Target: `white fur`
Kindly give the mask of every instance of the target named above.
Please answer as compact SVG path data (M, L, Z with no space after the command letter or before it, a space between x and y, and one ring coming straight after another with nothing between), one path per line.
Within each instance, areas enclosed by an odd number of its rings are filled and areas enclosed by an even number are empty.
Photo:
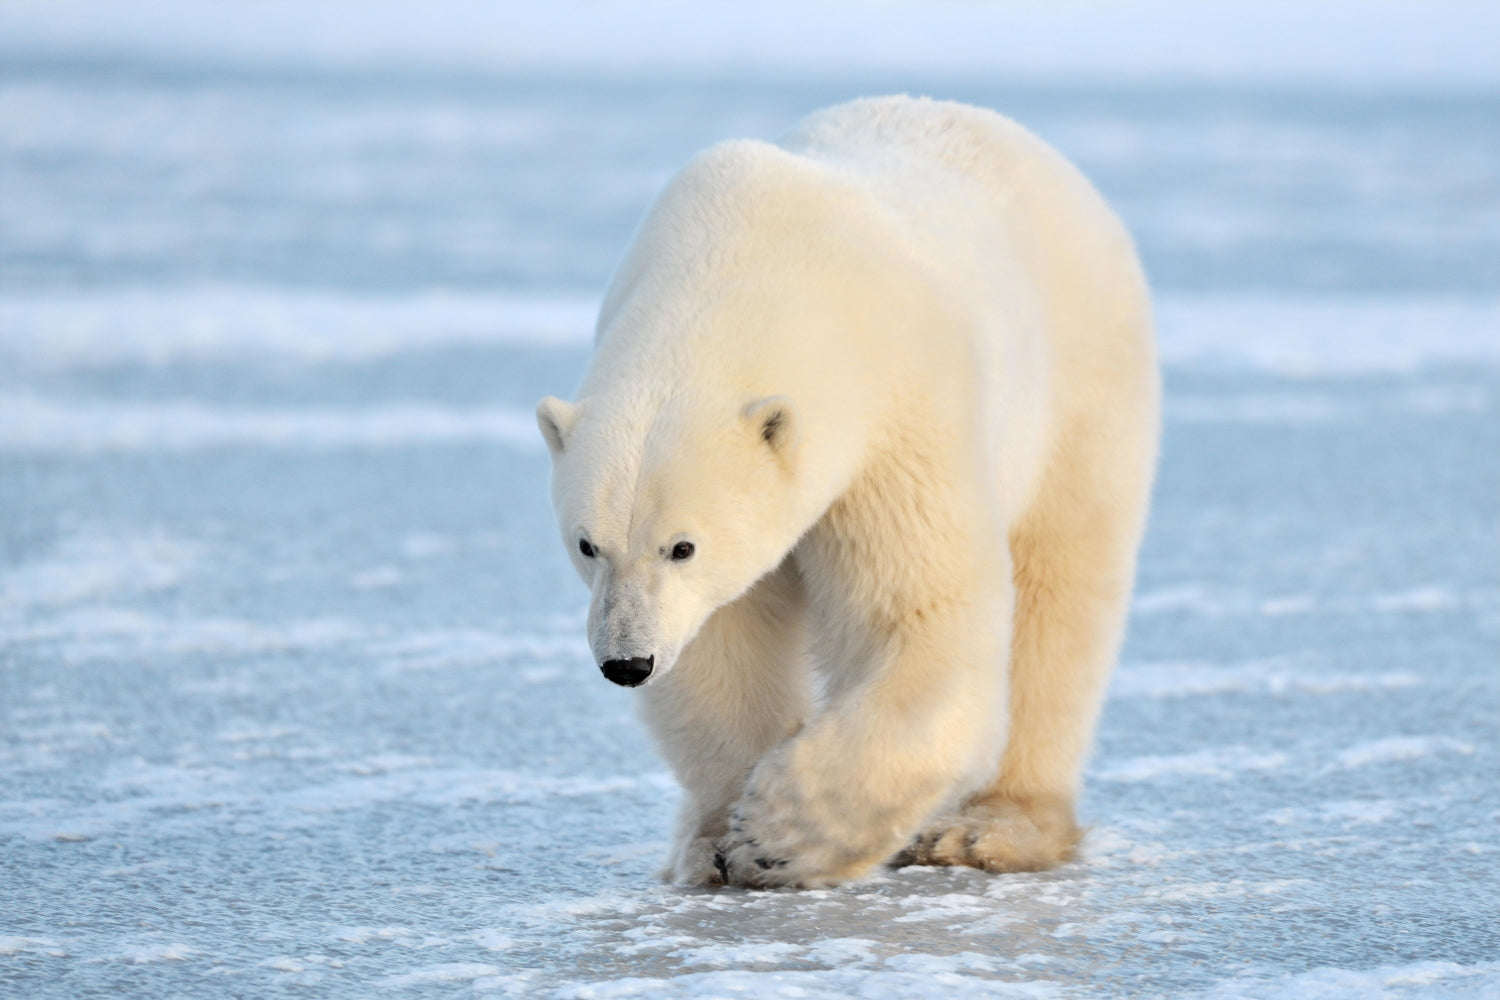
M655 668L641 695L645 717L687 792L669 877L690 884L823 885L856 876L885 859L1008 869L1045 867L1068 857L1077 838L1071 802L1123 624L1156 452L1158 388L1147 291L1129 236L1087 181L1057 153L1007 118L972 107L899 97L856 101L812 115L778 145L728 141L696 157L671 183L650 212L612 282L601 312L595 356L576 404L544 399L537 413L554 455L554 499L564 543L593 594L588 635L599 661L653 656ZM674 543L694 543L692 559L672 560Z

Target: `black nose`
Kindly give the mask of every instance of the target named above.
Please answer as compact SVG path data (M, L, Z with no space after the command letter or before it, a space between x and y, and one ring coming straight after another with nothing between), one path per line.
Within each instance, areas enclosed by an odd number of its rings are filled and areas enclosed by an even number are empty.
M655 656L609 660L603 663L601 669L605 677L615 684L628 687L636 687L645 682L652 672Z

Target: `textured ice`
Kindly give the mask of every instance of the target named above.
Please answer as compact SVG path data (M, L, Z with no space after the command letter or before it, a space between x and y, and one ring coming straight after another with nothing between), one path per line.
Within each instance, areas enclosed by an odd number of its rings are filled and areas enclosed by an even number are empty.
M189 362L263 362L285 356L298 363L369 361L413 350L588 342L598 304L592 294L564 295L478 293L460 291L373 295L250 286L222 286L188 291L139 288L12 293L0 296L0 353L10 364L42 369L101 368L124 364L161 365Z
M586 24L533 5L436 4L420 18L398 3L110 4L0 6L0 996L1027 997L1500 997L1500 283L1500 115L1490 5L860 5L867 32L811 73L842 6L814 12L794 45L780 16L652 3L626 32L627 7L589 5ZM569 394L584 362L600 287L651 193L691 152L724 135L772 136L813 106L880 90L926 90L1007 109L1078 159L1128 218L1157 286L1167 396L1163 464L1127 643L1103 716L1081 810L1091 828L1079 861L1053 872L995 877L968 870L884 869L858 885L813 892L682 891L657 882L678 793L632 716L632 696L600 680L583 639L583 597L556 541L530 408L542 393ZM697 56L660 28L679 14L703 38ZM1148 22L1160 43L1112 44Z
M370 362L416 351L520 347L582 347L591 341L597 304L595 295L537 297L459 292L366 296L312 294L304 291L222 286L206 292L85 291L75 295L0 294L0 355L11 365L40 372L99 369L122 365L167 366L184 363L289 362ZM1373 301L1348 295L1269 297L1184 294L1166 290L1156 301L1162 359L1168 364L1234 370L1250 367L1287 375L1374 374L1473 363L1500 364L1500 297L1388 296ZM1414 407L1484 409L1484 390L1471 387L1458 394L1426 387L1410 389L1404 404ZM1205 401L1177 400L1177 414L1184 419L1214 419L1194 412ZM1285 419L1318 418L1327 414L1317 403L1283 413ZM1358 330L1358 336L1325 337L1315 331ZM1274 403L1263 416L1276 419Z
M45 454L141 451L181 451L243 447L297 448L311 450L407 447L449 442L494 441L516 448L539 449L534 416L516 407L459 409L426 404L402 404L354 409L305 408L291 409L216 407L195 401L122 403L51 399L16 393L0 400L0 451L31 451Z

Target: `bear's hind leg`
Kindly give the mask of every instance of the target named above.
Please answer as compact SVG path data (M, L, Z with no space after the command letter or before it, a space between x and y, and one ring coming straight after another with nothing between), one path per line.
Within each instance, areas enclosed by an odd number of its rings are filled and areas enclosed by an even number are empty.
M1081 837L1073 811L1080 775L1124 627L1149 483L1149 463L1122 464L1119 451L1107 456L1102 443L1092 453L1077 440L1051 467L1033 509L1010 533L1017 604L1010 662L1010 724L1007 744L997 778L956 813L933 821L892 863L899 864L967 865L997 872L1042 870L1070 860Z

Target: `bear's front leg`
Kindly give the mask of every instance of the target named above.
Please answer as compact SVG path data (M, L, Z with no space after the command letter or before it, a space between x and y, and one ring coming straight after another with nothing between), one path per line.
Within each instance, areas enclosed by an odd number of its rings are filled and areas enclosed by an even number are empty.
M730 810L728 834L719 845L714 862L726 884L757 887L790 886L816 888L854 879L905 846L922 823L946 801L966 768L986 718L973 707L995 702L982 681L940 708L936 704L875 707L881 693L868 691L844 711L823 719L769 754L753 771L741 797Z
M994 767L1004 735L1003 705L1004 647L993 626L972 632L961 625L979 608L973 604L955 611L946 622L926 616L921 627L893 640L880 658L880 667L836 697L817 720L767 755L755 768L730 813L728 831L714 860L724 881L732 885L821 887L855 878L905 846L924 821L970 784L982 781ZM937 634L948 635L949 642L935 642Z
M967 770L979 774L972 766L974 748L984 741L980 730L991 722L982 706L994 706L996 699L984 681L977 680L960 696L926 700L926 705L897 698L886 704L881 692L869 691L771 752L754 770L741 796L729 812L729 832L719 844L714 863L725 884L753 887L824 887L856 878L903 848L924 821L944 804Z
M670 858L661 875L674 884L700 886L723 884L715 859L717 845L728 833L728 813L756 762L803 723L811 700L803 634L804 596L796 568L788 563L761 580L738 600L716 611L666 674L641 690L643 716L685 791Z
M857 877L902 849L934 813L983 786L996 768L1006 733L1005 698L1014 591L1004 534L976 491L944 494L939 479L913 476L901 468L886 468L873 474L833 507L795 553L807 589L812 653L825 677L826 707L800 732L759 761L730 813L728 832L715 861L726 883L747 886L824 886ZM919 544L898 544L915 526L925 529Z

